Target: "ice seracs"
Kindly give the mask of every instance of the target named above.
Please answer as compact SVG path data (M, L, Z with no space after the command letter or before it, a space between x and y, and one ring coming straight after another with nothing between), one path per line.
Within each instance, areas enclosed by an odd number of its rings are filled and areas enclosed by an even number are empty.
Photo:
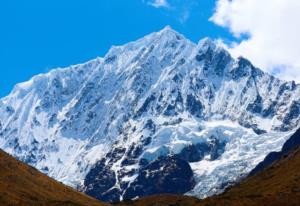
M17 85L11 93L0 101L0 147L13 155L56 179L106 201L114 201L162 192L185 193L200 197L204 197L221 192L226 187L249 173L269 152L279 150L285 141L297 127L299 123L300 105L300 86L292 82L282 81L262 71L254 66L245 58L233 59L227 51L218 44L207 38L195 44L167 26L162 30L125 45L112 47L104 57L63 69L59 69L34 77L28 82ZM184 190L170 191L165 181L176 177L179 171L192 171L193 175L189 181L183 181L184 177L178 176ZM159 180L162 184L160 191L150 186L150 182ZM156 168L170 168L169 174ZM136 188L142 188L145 193L140 194Z

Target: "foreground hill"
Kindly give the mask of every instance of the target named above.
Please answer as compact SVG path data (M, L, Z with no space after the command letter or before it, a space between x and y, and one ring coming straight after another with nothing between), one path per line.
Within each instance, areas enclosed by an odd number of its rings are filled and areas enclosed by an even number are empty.
M158 206L174 205L178 206L182 205L187 206L191 205L202 206L261 206L265 205L272 206L300 206L300 200L300 146L291 150L290 152L261 172L248 178L241 183L229 189L221 195L206 199L202 201L190 197L170 196L160 196L144 198L134 202L128 202L120 205L147 206L153 205ZM300 139L300 133L298 132L291 137L293 140Z
M46 176L35 169L16 160L14 158L0 150L0 205L3 206L62 206L60 205L69 206L103 206L105 205L92 198L78 192Z

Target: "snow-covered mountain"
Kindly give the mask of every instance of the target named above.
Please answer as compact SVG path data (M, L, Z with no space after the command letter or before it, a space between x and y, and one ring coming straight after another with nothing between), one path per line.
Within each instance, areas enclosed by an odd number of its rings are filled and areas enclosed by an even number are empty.
M30 81L16 85L12 93L0 101L0 147L20 159L56 179L74 187L80 188L88 194L106 201L114 201L161 193L184 193L202 198L221 192L228 186L248 174L268 154L273 151L279 151L284 143L295 130L300 120L300 86L292 82L282 81L256 68L245 58L234 59L220 45L209 39L203 39L196 45L167 26L165 29L123 46L112 47L104 58L98 58L87 63L56 70L33 77Z

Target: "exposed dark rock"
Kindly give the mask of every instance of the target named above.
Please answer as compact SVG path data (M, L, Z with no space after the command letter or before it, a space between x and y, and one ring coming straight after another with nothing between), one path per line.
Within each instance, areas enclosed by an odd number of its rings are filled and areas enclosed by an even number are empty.
M136 116L139 116L143 113L147 111L150 104L152 102L155 100L155 96L152 94L151 96L147 97L141 108L138 110Z
M218 52L216 56L214 58L213 63L214 61L215 74L219 76L222 76L224 74L224 70L229 62L230 62L231 58L229 54L224 50L223 50L219 52Z
M175 116L177 114L175 105L173 105L169 104L165 110L163 114L166 116Z
M259 128L257 124L255 124L250 121L245 116L245 114L242 114L239 119L239 121L238 119L240 125L246 127L244 128L249 128L253 130L255 133L259 135L262 134L266 133L266 131L262 129Z
M209 154L210 148L208 144L200 143L195 145L190 145L184 148L183 149L177 156L182 159L189 162L195 162L199 161L204 158L204 157L208 152Z
M156 126L154 122L150 119L148 119L144 127L144 129L148 129L150 131L154 133L156 130Z
M288 125L292 119L294 119L298 117L299 117L300 113L300 103L295 101L294 100L290 108L289 112L284 118L283 123Z
M55 124L56 122L57 124L57 114L52 114L49 120L48 125L49 128L54 126Z
M189 94L188 96L187 94L186 106L187 110L193 115L198 116L196 117L200 117L202 113L203 107L202 103L193 96L194 95Z
M251 68L253 67L249 60L246 59L242 57L239 57L238 60L238 64L237 68L236 68L230 72L232 76L232 77L234 80L238 80L239 79L250 75L251 73Z
M116 178L115 174L110 168L105 165L104 160L101 160L96 164L94 168L91 169L84 180L85 192L87 194L103 201L111 202L112 201L119 201L116 197L117 193L110 193L109 191L116 183Z
M195 184L192 171L189 163L178 156L162 156L151 162L149 162L145 159L139 159L129 158L135 156L136 146L132 145L126 153L126 159L121 163L124 165L132 163L127 161L136 161L133 163L139 163L140 169L122 170L115 174L110 165L106 163L108 159L105 158L98 162L92 170L88 173L84 182L84 189L85 193L105 202L116 202L120 200L122 193L124 199L131 199L138 196L141 197L149 195L166 193L173 194L183 194L193 188ZM136 174L137 175L136 179L130 184L122 181L122 178L126 176L132 176ZM118 179L121 187L115 187ZM115 155L110 155L110 157L117 156Z
M203 61L211 62L213 57L214 52L213 51L211 48L208 48L207 51L200 50L196 56L196 58L195 56L196 60L200 62Z
M89 123L97 116L96 112L94 112L90 111L89 113L88 111L86 122Z
M217 159L224 153L226 144L225 142L221 142L217 139L213 137L212 137L210 141L210 158L212 161Z
M220 157L224 152L226 144L225 142L221 142L212 136L210 142L206 143L202 143L194 144L188 146L182 149L180 153L176 155L177 157L184 160L188 162L197 162L202 160L206 155L210 155L210 160L214 160Z
M143 150L143 146L142 145L138 145L134 144L130 146L126 153L124 158L121 163L123 165L121 166L132 165L138 162L138 159L141 154L142 154Z
M104 192L101 198L97 198L100 200L106 202L111 202L111 203L115 202L119 202L120 200L121 192L120 190L116 188L113 188L111 189L106 192Z
M12 115L15 111L13 107L9 106L6 107L6 112L10 115Z
M292 91L296 88L296 85L294 81L292 82L286 82L281 85L280 85L278 93L278 96L280 96L284 94L285 92Z
M43 97L41 101L40 105L42 109L47 110L52 106L52 102L53 102L51 98L51 95L49 91L46 91L43 95Z
M168 157L160 157L156 160L144 167L140 170L136 179L124 193L124 199L131 199L135 197L141 197L149 195L160 194L183 194L188 191L194 187L195 183L192 170L187 162L176 157L166 156Z
M277 103L278 102L274 101L268 106L270 107L268 107L262 111L262 116L264 117L273 116L276 110Z
M108 154L107 152L106 158L110 160L108 161L112 163L115 162L121 158L122 158L122 157L124 154L126 150L125 148L120 148L117 147L113 148Z
M148 137L147 137L143 139L142 140L142 144L145 146L149 145L151 143L152 139L150 136Z
M63 87L62 83L61 82L58 78L54 78L52 81L52 85L57 89L62 89Z
M41 126L41 124L37 119L35 116L32 121L31 125L32 129L33 127L37 127Z
M105 58L104 62L107 64L110 64L114 62L117 58L117 56L115 55L111 56L109 56Z
M247 111L254 113L258 113L258 114L262 112L263 108L263 101L262 97L258 94L256 97L256 98L253 103L250 103L247 107Z

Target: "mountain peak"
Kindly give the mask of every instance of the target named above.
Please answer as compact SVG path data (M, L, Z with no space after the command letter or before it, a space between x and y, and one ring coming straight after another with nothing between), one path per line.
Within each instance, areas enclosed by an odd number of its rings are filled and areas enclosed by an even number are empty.
M156 33L157 34L161 37L163 37L167 39L171 39L175 37L175 38L179 40L180 39L186 39L183 35L178 32L171 27L169 26L164 27L163 29Z
M160 29L159 33L170 33L168 32L174 33L178 33L178 32L174 30L171 26L168 25L166 26L161 30Z
M198 44L198 47L204 49L202 50L207 50L209 48L213 50L216 50L218 48L223 48L223 47L219 45L216 41L211 39L212 38L206 37L202 39L201 39Z

